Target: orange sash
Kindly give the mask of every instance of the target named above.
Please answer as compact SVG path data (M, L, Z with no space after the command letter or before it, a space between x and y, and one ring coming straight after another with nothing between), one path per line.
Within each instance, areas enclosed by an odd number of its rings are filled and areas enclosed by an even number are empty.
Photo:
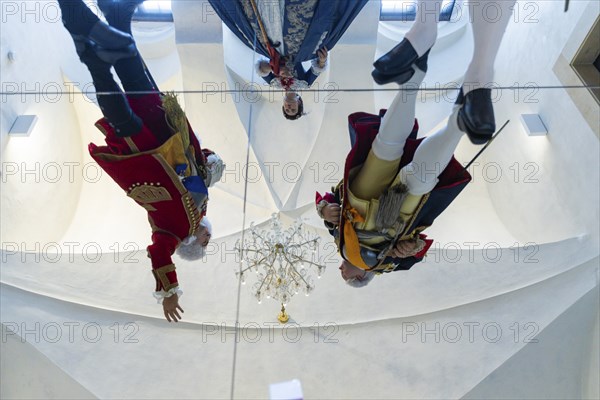
M365 220L355 208L348 208L345 210L346 216L344 223L344 238L345 254L351 264L364 270L370 270L372 267L367 266L362 258L360 250L361 248L356 232L353 226L353 222L364 222Z

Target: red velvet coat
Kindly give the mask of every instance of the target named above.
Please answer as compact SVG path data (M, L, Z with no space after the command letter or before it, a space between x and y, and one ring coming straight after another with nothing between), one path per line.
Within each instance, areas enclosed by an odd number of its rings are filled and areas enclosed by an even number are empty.
M148 255L151 259L152 268L156 281L156 291L163 290L167 291L178 286L177 276L171 257L182 240L196 232L206 211L206 199L200 206L201 212L175 170L175 164L194 162L200 166L204 165L209 151L202 151L199 142L189 126L191 148L188 154L193 154L195 161L187 158L179 135L174 133L167 123L160 96L154 94L136 98L127 97L133 111L145 122L141 132L129 138L120 138L116 136L114 130L104 117L96 123L97 128L105 135L106 146L89 145L89 152L94 159L133 200L146 209L152 230L152 244L147 247ZM164 156L165 149L171 149L170 154L175 156L177 162Z

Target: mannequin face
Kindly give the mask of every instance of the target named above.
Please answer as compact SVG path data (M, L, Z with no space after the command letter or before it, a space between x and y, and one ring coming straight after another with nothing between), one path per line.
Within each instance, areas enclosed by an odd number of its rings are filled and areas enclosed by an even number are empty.
M342 277L345 281L351 279L355 278L359 281L363 280L366 274L366 271L359 268L355 266L344 260L339 268Z
M206 227L201 225L196 235L197 237L197 241L201 246L206 247L208 244L210 240L211 236L211 234Z
M298 113L299 101L299 95L295 92L291 91L286 93L283 100L283 104L284 112L288 115L293 116Z

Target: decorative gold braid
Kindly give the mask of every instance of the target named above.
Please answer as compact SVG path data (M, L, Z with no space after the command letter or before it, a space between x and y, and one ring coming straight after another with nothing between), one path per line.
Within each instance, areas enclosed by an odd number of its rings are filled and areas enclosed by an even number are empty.
M182 136L183 148L186 149L190 146L190 134L186 116L177 100L177 95L173 92L167 92L162 95L162 106L170 126L175 132L179 132Z
M151 204L159 202L168 201L172 200L170 193L164 187L144 184L136 187L130 191L127 195L136 201L142 204Z
M153 270L155 277L162 283L163 290L168 291L173 288L179 285L176 283L171 284L166 274L172 272L176 270L175 264L169 264Z
M189 232L188 236L195 234L199 225L201 219L200 214L191 195L190 196L189 192L181 197L182 204L187 216L188 220L189 228Z

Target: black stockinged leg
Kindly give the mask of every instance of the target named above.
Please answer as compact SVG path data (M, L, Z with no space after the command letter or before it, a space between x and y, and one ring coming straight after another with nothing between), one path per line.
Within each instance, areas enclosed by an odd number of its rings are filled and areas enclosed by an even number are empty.
M88 49L82 53L80 57L91 73L96 92L102 93L97 95L98 103L105 118L112 124L115 129L117 136L124 137L131 136L139 132L142 126L142 122L138 116L134 114L126 98L118 84L116 83L110 70L111 65L102 61L92 50Z
M128 58L118 61L114 66L116 71L126 92L149 92L157 90L147 73L143 60L139 54L135 57ZM132 33L131 26L131 21L136 9L144 0L98 0L98 5L111 27L130 34ZM138 95L134 94L129 96L135 97Z
M57 0L62 14L62 21L66 29L73 35L87 36L90 32L92 28L99 20L99 19L85 4L82 0Z

